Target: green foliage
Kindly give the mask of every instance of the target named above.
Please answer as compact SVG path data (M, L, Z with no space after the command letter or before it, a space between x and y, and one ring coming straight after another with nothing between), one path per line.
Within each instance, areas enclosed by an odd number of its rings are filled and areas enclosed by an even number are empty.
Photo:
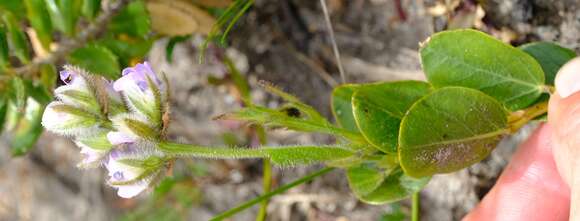
M401 123L401 129L399 135L399 159L402 167L408 175L415 177L429 176L438 173L452 172L466 167L483 159L491 152L502 137L508 133L507 118L507 113L499 102L479 91L461 87L447 87L435 91L421 99L411 107Z
M132 37L143 38L150 32L150 25L151 23L144 2L140 0L131 3L126 7L117 15L114 17L108 27L110 32L117 34L122 34L127 35Z
M350 84L342 85L337 87L333 90L331 99L332 111L338 125L350 131L354 132L358 132L358 128L355 121L352 109L352 96L357 86Z
M26 40L26 36L20 28L16 19L12 13L8 12L4 12L1 16L2 16L2 20L6 26L9 33L8 37L8 41L10 46L11 52L23 63L28 63L30 60L29 48L28 44Z
M363 142L359 134L334 126L312 107L303 103L297 98L280 90L269 84L263 82L263 86L266 90L283 98L288 103L277 109L272 109L255 105L251 105L239 111L221 116L220 118L240 120L247 121L273 128L282 127L297 131L325 133L340 136L355 142Z
M0 75L4 74L5 70L10 66L10 57L9 53L8 36L8 31L5 25L0 22Z
M536 60L524 52L478 31L470 30L457 30L437 33L429 38L422 46L420 50L422 66L429 82L436 88L451 86L462 86L479 90L493 97L501 102L512 111L524 108L532 104L542 94L544 86L544 75L541 67Z
M576 57L576 53L570 49L562 47L554 43L548 42L533 42L535 43L530 43L520 46L519 48L533 57L538 61L544 71L546 84L550 85L554 85L554 80L559 69L567 62L575 57Z
M90 20L94 19L98 12L100 8L101 2L101 0L83 0L83 3L81 9L81 13L82 15Z
M28 152L34 145L40 136L43 130L41 123L44 108L45 107L33 99L29 98L27 101L26 108L23 116L18 122L13 132L12 133L10 145L12 150L12 154L16 156L22 155Z
M399 131L399 125L401 120L409 108L419 99L430 92L431 88L429 84L423 82L413 81L400 81L402 82L383 83L363 85L357 88L356 92L352 95L352 104L354 116L358 127L366 139L373 145L380 150L384 152L397 153L397 143Z
M35 31L38 38L42 45L45 49L49 49L50 44L52 41L52 26L48 12L44 0L23 0L26 6L27 12L27 17Z
M67 61L74 65L78 66L92 73L96 74L101 75L109 79L117 79L120 75L120 67L118 63L118 59L116 55L112 53L109 49L98 45L88 45L84 47L79 48L74 51L68 56Z
M79 1L73 0L45 0L47 7L52 23L55 27L55 28L69 36L73 36L75 33L75 28L79 14L77 12L81 6Z

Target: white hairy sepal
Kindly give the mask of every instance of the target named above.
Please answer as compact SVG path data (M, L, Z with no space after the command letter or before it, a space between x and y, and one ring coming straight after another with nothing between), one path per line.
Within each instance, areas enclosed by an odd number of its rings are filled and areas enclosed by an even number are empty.
M132 140L140 140L157 141L160 136L160 128L158 128L158 125L153 124L150 120L142 115L133 113L122 113L124 114L119 114L112 117L111 118L113 125L119 135L123 136ZM109 137L110 142L111 141L111 137Z
M65 136L88 137L103 132L104 130L101 126L102 123L98 116L92 113L74 106L68 105L60 101L54 101L49 103L43 114L42 121L42 125L51 132Z
M127 82L122 82L123 88L122 95L127 105L131 111L137 114L142 115L142 117L147 118L152 125L161 125L162 123L161 116L163 111L161 107L165 99L165 93L161 93L158 87L154 84L149 81L148 86L144 91L135 83L127 80Z
M81 162L77 164L77 167L85 169L88 168L95 168L101 166L102 161L113 147L113 143L112 145L107 138L107 132L103 131L93 136L76 139L75 143L81 150L80 152L82 156Z
M132 198L156 183L164 170L164 154L156 149L154 144L149 142L138 142L130 145L124 145L117 150L113 150L105 166L109 172L109 177L108 184L113 187L118 189L118 196L125 198Z

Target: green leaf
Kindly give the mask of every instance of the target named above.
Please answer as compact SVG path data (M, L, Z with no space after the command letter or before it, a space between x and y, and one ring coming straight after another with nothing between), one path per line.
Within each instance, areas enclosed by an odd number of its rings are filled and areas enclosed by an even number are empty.
M418 101L411 107L401 123L399 138L399 146L398 150L400 163L406 174L413 177L422 177L440 173L452 172L469 166L485 158L495 147L502 137L508 133L507 126L507 112L500 103L491 97L477 90L460 87L447 87L435 91Z
M13 14L5 11L2 15L2 19L4 23L5 23L9 33L8 40L11 50L18 59L23 63L28 63L30 60L29 48L26 36L20 28L16 19Z
M75 32L75 29L77 22L79 14L81 14L77 12L80 10L80 5L81 7L79 0L59 0L59 8L61 12L62 18L63 18L64 28L63 32L67 34L69 36L74 36Z
M15 129L11 140L11 144L12 154L16 156L24 155L26 153L32 148L40 136L43 130L42 127L41 122L44 109L44 106L40 104L33 99L29 98L27 101L26 110L24 116L18 123Z
M77 49L70 54L67 59L71 64L76 65L90 72L91 73L101 75L109 79L114 80L120 77L120 68L117 60L117 56L108 49L104 47L96 45L89 45L82 48Z
M10 57L9 53L8 36L8 31L5 25L1 22L0 23L0 75L3 75L8 67L10 66Z
M27 95L28 96L33 98L42 105L43 105L47 104L53 100L53 98L49 91L42 85L34 85L33 81L28 79L23 81Z
M25 6L26 4L27 17L35 31L38 38L42 45L45 49L49 49L52 41L52 26L50 21L50 17L47 11L47 8L44 0L24 0Z
M544 71L546 84L550 85L554 85L554 80L557 73L560 68L567 62L575 57L576 57L576 53L572 50L560 46L554 43L548 42L534 42L536 43L531 43L520 46L519 48L530 55L538 61Z
M24 19L25 13L23 13L26 9L24 5L22 0L0 0L0 9L0 13L5 13L1 11L5 11L10 12L16 16L18 20Z
M95 18L100 8L101 4L101 0L83 0L83 3L81 11L82 15L92 20L94 18Z
M384 171L379 170L374 164L361 164L349 168L346 170L349 183L351 189L355 194L357 196L364 196L371 193L379 187L382 183L387 175Z
M420 50L422 65L428 80L437 88L448 86L462 86L479 90L495 98L512 110L517 110L526 107L535 101L543 92L544 82L544 74L538 62L528 54L481 32L473 30L442 31L430 37L422 46Z
M177 43L183 42L190 39L191 37L191 35L186 35L182 36L175 36L170 38L166 46L165 51L166 60L168 63L172 63L173 56L173 52L175 47Z
M127 6L118 14L113 18L108 27L110 32L118 34L126 34L133 37L137 37L144 38L150 31L150 21L145 5L142 1L134 1Z
M402 170L398 167L388 173L368 164L361 164L361 165L349 168L347 171L347 177L350 187L357 198L362 201L369 204L382 204L394 202L408 197L412 194L421 190L429 181L431 177L425 177L417 179L405 175Z
M149 52L154 42L153 38L149 39L131 38L116 38L111 35L99 40L97 44L106 47L114 53L119 58L120 66L125 67L131 66L131 61L134 61L135 59L140 60Z
M6 119L7 111L8 107L8 103L6 99L4 97L0 97L0 135L2 134L4 127L4 126Z
M54 89L56 85L57 79L57 72L56 67L52 64L45 64L40 66L40 80L41 86L45 89L47 94L51 94Z
M347 84L336 87L333 91L331 99L332 108L332 112L336 121L338 125L352 132L359 132L358 128L355 121L352 109L352 96L354 92L359 85Z
M24 111L26 104L26 99L28 95L27 92L25 82L21 78L17 77L13 77L10 81L10 90L8 91L9 95L9 98L16 108L20 113L24 112Z
M352 98L352 106L355 120L358 127L366 139L373 145L382 151L394 153L397 152L397 144L400 122L407 111L416 101L426 95L431 91L431 87L428 83L416 81L401 81L399 82L383 83L364 85L360 86L354 94Z

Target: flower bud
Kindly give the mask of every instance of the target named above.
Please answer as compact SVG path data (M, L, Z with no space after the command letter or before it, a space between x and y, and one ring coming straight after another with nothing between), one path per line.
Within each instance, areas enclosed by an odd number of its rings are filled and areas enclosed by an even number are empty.
M113 87L115 91L122 92L127 104L133 111L142 115L151 121L155 125L161 125L162 106L165 102L167 94L165 92L166 86L153 71L147 62L142 64L138 64L134 67L124 69L122 73L123 76L114 82Z
M118 189L117 193L120 197L127 198L131 198L137 195L149 187L154 185L160 177L161 172L164 168L163 154L146 144L131 143L118 148L113 149L110 153L107 162L104 164L108 171L110 185Z
M90 88L84 75L80 69L77 69L71 66L65 66L65 70L60 72L60 78L65 84L55 89L55 96L65 104L77 107L96 113L100 113L100 107L98 102L93 92Z
M65 104L59 101L50 102L43 113L42 124L47 130L61 135L70 136L90 136L102 131L103 132L102 123L96 115L80 108Z

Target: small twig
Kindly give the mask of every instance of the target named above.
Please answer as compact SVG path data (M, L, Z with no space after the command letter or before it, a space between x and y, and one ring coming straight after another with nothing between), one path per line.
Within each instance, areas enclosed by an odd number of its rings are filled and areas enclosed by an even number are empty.
M92 38L103 31L107 26L108 23L112 18L115 15L132 0L117 0L107 6L101 14L97 17L93 23L89 24L89 26L81 31L76 38L64 40L56 50L52 51L47 55L43 57L37 57L29 64L14 69L15 73L22 76L29 76L39 69L41 65L53 63L67 55L74 50L84 45Z
M334 54L337 61L337 64L341 78L342 83L346 83L346 79L344 71L341 60L340 55L334 34L334 30L333 30L330 18L326 4L326 0L320 0L326 23L328 31L329 31L330 38L333 49Z

